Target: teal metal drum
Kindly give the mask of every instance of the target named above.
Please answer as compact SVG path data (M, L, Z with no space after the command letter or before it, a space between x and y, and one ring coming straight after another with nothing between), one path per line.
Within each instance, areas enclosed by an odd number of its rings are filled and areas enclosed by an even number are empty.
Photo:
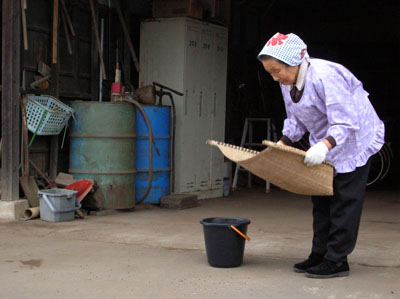
M69 172L77 179L92 179L96 181L98 188L95 194L81 204L89 208L114 209L126 209L135 207L135 172L136 124L135 108L132 104L124 103L103 102L75 101L70 104L75 112L76 121L72 121L72 125L70 133L70 153Z
M161 196L170 195L170 139L170 112L171 110L169 106L147 106L143 105L143 109L147 115L151 126L156 144L160 154L158 155L153 144L153 177L151 189L143 203L160 203ZM136 200L140 200L145 193L148 185L149 169L149 159L148 130L144 119L138 108L136 111L137 127L136 160L137 173L136 176Z

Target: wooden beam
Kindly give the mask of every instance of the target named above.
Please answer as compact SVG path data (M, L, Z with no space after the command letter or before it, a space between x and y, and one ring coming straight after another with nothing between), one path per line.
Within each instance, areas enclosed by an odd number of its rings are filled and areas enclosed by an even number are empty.
M96 35L98 34L97 28L97 21L99 12L98 9L98 0L94 1L94 3L90 0L92 5L93 3L93 8L91 9L92 17L91 28L92 26L91 35L91 81L90 79L91 85L91 101L99 101L99 54L101 51L99 52L97 45ZM104 78L104 70L103 72L103 80Z
M2 161L2 167L1 172L2 178L1 182L2 194L1 200L19 200L19 170L20 140L20 90L21 78L20 74L21 66L20 56L21 50L21 1L2 1L2 103L2 107L1 111L2 115L1 123L2 127L2 151L1 155Z
M51 138L50 146L49 169L49 176L51 180L54 180L57 175L58 169L58 135L49 137ZM59 53L59 48L57 40L58 40L58 30L59 24L58 19L59 13L58 4L58 0L54 0L53 5L53 58L55 57L57 58ZM60 62L58 58L56 61L52 63L51 70L51 82L52 94L55 98L59 99L59 84ZM54 45L54 40L56 42Z
M58 135L54 135L56 136L51 136L50 148L49 173L50 180L54 180L57 175L58 171L58 157L59 153L58 146L59 148L58 142L59 144L59 139Z
M26 5L25 0L21 0L21 8L22 26L23 36L24 50L28 50L28 39L27 28L26 19L25 8L26 10L25 3Z
M66 19L65 14L62 10L61 12L61 15L63 23L64 32L67 44L69 54L72 55L72 49L70 40L67 25L68 27Z
M130 55L129 44L127 39L125 36L124 41L123 60L124 79L126 83L132 84L131 83L131 70ZM129 2L127 2L128 7L124 10L124 14L127 28L130 29L131 27L130 15Z
M103 76L103 80L107 79L103 57L103 54L101 48L99 33L98 28L98 2L97 0L95 1L96 5L96 9L95 7L94 0L89 0L90 4L92 18L92 22L93 26L92 27L92 31L94 31L96 44L100 60Z
M57 63L58 45L58 24L59 4L58 0L54 0L53 3L53 25L52 44L52 62L53 64Z
M128 44L129 50L131 54L133 62L134 62L137 72L140 72L140 69L136 54L131 40L129 31L127 27L123 16L121 10L118 0L115 0L115 3L118 16L124 33L124 35Z
M64 0L61 0L62 8L66 18L66 20L70 29L71 33L71 35L75 37L75 33L74 28L72 24L72 22L68 13L68 11L64 2Z
M79 47L79 38L77 35L73 38L72 42L73 52L72 66L72 70L74 81L74 88L75 86L74 92L79 93L80 91L79 70L79 51L78 53ZM77 23L76 19L77 17L76 10L79 9L75 6L72 6L72 10L71 15L72 21L76 21L74 22Z

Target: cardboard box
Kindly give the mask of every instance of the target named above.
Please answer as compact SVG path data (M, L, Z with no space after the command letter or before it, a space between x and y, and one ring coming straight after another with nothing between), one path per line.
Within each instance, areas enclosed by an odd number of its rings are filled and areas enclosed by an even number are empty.
M152 10L153 18L176 17L190 17L202 20L203 14L203 8L198 0L154 0Z
M202 6L204 10L204 15L208 18L206 19L226 26L230 25L230 20L231 0L200 0L201 6Z

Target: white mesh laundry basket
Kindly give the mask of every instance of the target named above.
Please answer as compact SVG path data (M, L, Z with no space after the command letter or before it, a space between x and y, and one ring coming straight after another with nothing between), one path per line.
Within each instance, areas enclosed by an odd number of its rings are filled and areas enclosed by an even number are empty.
M39 125L36 135L58 135L64 127L73 113L73 109L69 107L60 101L53 97L49 96L42 96L28 95L28 100L26 108L27 122L27 126L30 131L34 133ZM41 123L40 122L43 116L43 119Z

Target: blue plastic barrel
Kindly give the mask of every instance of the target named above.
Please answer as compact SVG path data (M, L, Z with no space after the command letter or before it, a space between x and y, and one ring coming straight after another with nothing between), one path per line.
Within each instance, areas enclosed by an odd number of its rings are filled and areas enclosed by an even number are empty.
M143 203L160 203L161 196L170 195L170 110L170 106L150 106L142 105L149 119L153 133L160 155L158 155L153 144L153 176L152 187L150 192ZM148 130L144 118L138 109L136 109L136 131L137 135L136 146L136 169L137 173L135 178L136 188L135 196L136 200L140 200L143 196L148 186L149 164Z

